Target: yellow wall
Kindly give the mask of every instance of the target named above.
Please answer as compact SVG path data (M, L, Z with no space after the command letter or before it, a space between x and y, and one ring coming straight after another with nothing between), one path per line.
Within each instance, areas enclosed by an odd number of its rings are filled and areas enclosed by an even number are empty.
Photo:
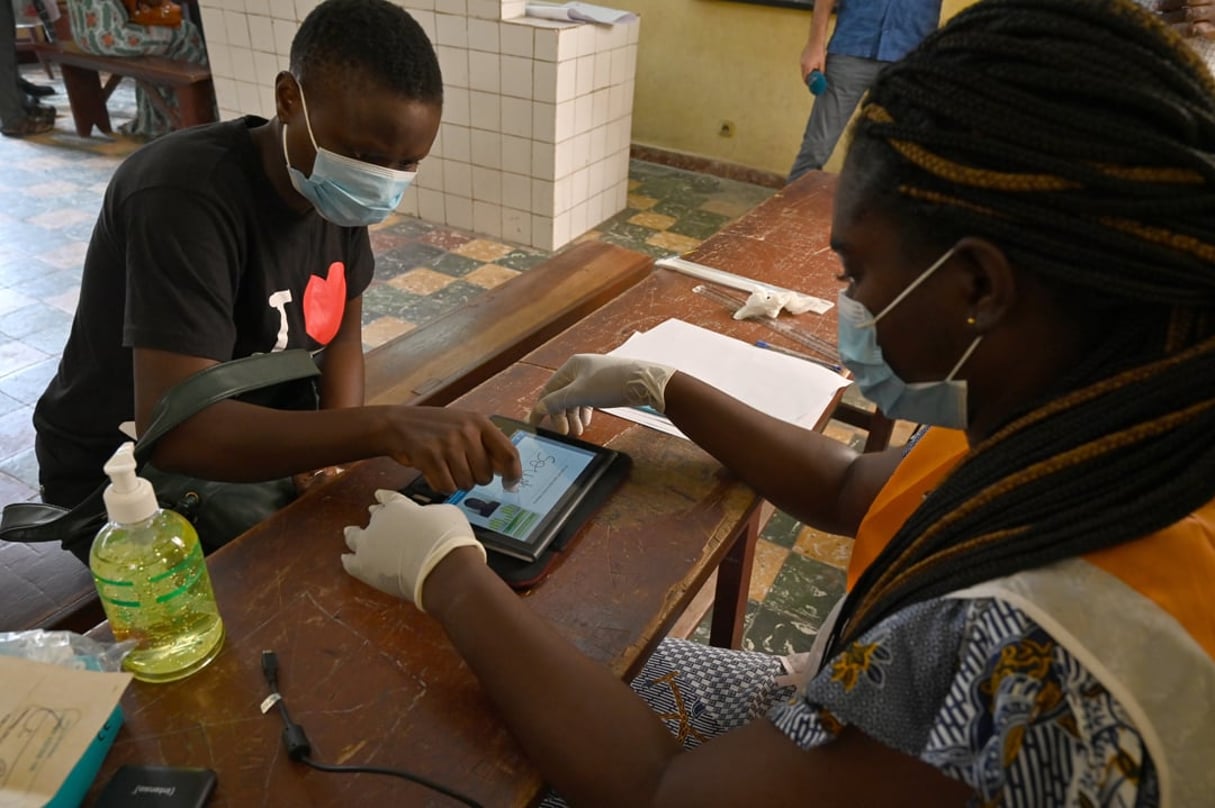
M799 76L799 58L808 34L811 15L804 11L723 0L616 0L608 5L640 13L642 18L634 102L632 142L718 160L785 175L789 170L799 145L812 98ZM948 15L975 0L944 0L943 15ZM733 121L734 136L727 138L718 134L723 121ZM838 165L838 155L827 167Z

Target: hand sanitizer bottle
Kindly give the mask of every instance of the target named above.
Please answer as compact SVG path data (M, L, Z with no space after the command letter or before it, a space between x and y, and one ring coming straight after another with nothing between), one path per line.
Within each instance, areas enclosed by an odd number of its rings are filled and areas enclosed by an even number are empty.
M134 443L126 442L116 452L103 468L112 481L103 494L109 521L98 533L91 548L90 568L114 637L118 640L135 639L139 644L124 660L124 668L144 682L165 682L183 678L203 668L218 654L225 634L195 528L175 511L159 508L151 483L135 474Z

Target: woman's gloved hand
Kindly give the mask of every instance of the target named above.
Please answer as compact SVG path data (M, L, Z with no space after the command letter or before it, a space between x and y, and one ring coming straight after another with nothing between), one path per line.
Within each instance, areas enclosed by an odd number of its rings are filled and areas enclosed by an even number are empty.
M375 495L378 504L370 506L371 518L367 527L347 526L344 531L346 543L351 553L340 556L343 566L350 575L384 592L411 601L423 612L423 589L426 577L447 554L459 547L475 545L484 561L486 555L483 545L475 539L472 528L463 513L453 505L442 504L421 506L399 492L381 489Z
M659 412L665 411L664 390L676 368L665 365L626 358L589 354L577 354L565 362L548 381L530 415L531 424L540 424L547 415L554 431L579 435L590 422L593 407L648 406Z

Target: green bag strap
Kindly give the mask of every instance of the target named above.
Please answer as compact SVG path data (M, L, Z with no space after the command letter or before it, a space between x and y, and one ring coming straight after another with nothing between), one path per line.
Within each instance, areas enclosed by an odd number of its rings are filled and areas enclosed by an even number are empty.
M319 376L320 372L308 351L301 349L287 351L259 354L214 365L197 372L169 390L158 402L153 410L149 427L136 444L134 455L141 466L158 440L178 425L212 404L257 390L296 380Z
M208 406L223 400L287 382L319 376L320 372L308 351L300 348L287 351L259 354L210 366L190 376L170 389L155 406L149 427L136 443L135 456L138 466L143 466L157 441L165 434ZM26 543L64 541L66 550L71 540L81 541L95 533L106 520L103 494L108 483L104 483L72 509L41 503L24 502L7 505L0 516L0 540Z

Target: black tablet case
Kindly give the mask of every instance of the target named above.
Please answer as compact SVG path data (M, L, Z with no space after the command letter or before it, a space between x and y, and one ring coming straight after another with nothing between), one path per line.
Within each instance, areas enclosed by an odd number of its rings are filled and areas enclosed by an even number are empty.
M571 511L565 522L545 550L533 561L522 559L497 551L486 545L489 566L512 587L519 589L530 587L540 580L594 512L603 504L627 477L632 465L631 457L615 450L608 463L594 485ZM419 476L400 490L408 496L410 489L420 485L425 487L425 480ZM427 489L427 496L434 494Z
M615 491L627 477L632 465L631 458L626 454L617 451L596 484L571 512L565 523L552 541L535 561L528 561L491 550L488 551L488 565L513 588L520 589L531 587L541 579L594 513Z

